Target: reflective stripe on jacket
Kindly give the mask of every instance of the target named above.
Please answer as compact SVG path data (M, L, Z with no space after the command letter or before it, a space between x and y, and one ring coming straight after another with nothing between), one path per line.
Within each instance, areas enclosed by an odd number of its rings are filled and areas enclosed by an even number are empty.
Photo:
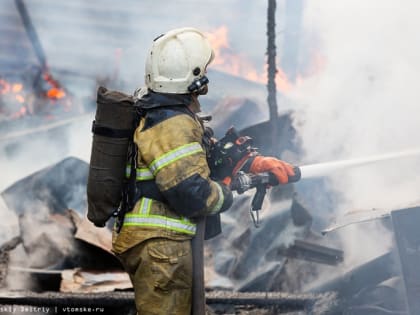
M154 200L144 197L140 199L139 207L126 215L124 221L123 226L130 226L157 227L172 230L176 232L194 235L196 230L196 225L186 218L175 219L160 215L154 215L150 213L151 207Z
M203 128L201 124L195 116L188 113L186 107L182 106L181 108L159 108L148 111L146 116L142 118L139 125L134 134L134 140L138 149L138 167L136 171L137 181L142 182L152 181L162 196L162 200L153 200L144 196L138 200L133 210L126 214L120 233L113 235L113 249L116 253L120 253L144 240L155 237L164 237L172 239L190 239L195 233L194 218L216 213L231 205L231 192L209 178L210 172L206 158L206 153L202 146ZM126 174L130 173L129 166Z
M141 197L133 211L125 215L123 226L158 227L168 229L176 232L194 235L196 231L196 225L186 218L182 217L178 219L168 217L160 215L155 215L151 214L152 204L155 200L145 197ZM147 168L136 168L136 180L139 182L154 179L153 173ZM126 172L126 177L130 177L131 165L127 165Z

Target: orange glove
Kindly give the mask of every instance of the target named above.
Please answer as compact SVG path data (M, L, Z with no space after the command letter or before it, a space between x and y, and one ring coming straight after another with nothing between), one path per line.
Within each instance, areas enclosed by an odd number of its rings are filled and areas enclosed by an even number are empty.
M273 157L256 156L253 161L250 168L250 172L254 174L265 172L269 172L275 175L279 183L283 184L287 184L289 175L294 177L295 173L293 169L293 166L283 161Z

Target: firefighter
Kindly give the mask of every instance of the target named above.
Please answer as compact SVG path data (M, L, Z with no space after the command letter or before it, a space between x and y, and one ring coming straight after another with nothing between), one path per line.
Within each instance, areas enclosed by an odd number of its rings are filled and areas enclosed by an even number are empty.
M207 84L206 69L213 59L214 53L208 41L201 32L193 28L180 28L169 31L154 40L147 58L145 68L145 82L147 89L142 92L138 101L145 112L134 134L134 141L137 147L137 192L138 199L133 209L126 213L119 232L113 231L113 250L118 256L129 275L134 287L136 307L139 315L166 314L183 315L190 314L191 307L192 269L191 241L196 231L197 218L223 212L231 206L233 199L231 189L221 181L215 181L210 178L210 170L206 158L206 147L203 140L204 130L202 122L197 115L200 110L199 96L207 93ZM288 175L293 175L292 166L277 159L258 156L254 158L249 168L252 172L272 171L277 176L280 183L287 183Z

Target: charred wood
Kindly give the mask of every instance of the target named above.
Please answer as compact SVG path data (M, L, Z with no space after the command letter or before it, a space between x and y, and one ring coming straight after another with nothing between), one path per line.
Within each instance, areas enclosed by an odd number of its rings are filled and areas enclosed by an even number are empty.
M396 275L398 271L396 269L395 258L391 252L380 256L350 271L341 277L332 280L310 291L316 293L331 291L337 292L339 297L347 297L356 294L365 287L369 285L374 285L386 280Z
M294 258L319 263L330 265L337 265L344 261L344 254L342 250L340 250L320 245L311 243L303 240L295 240L293 245L287 248L279 248L267 253L267 257L270 257L278 255L283 255L290 258Z
M17 236L6 242L0 247L0 287L4 287L6 284L6 280L9 268L10 255L10 251L16 248L22 241L21 237Z
M276 0L268 0L267 30L267 59L268 69L267 88L268 92L267 101L269 108L270 127L271 131L269 134L271 136L270 141L266 141L271 144L270 148L272 148L270 153L273 154L278 150L279 144L277 140L278 130L279 130L277 122L278 117L277 96L276 84L275 80L277 73L276 63L275 24Z
M30 41L34 49L34 51L42 67L45 71L47 69L47 65L46 56L34 26L32 22L25 4L22 0L15 0L16 7L20 15L21 19Z
M129 306L134 306L134 293L130 291L122 291L118 292L97 293L85 294L63 293L46 292L48 293L21 292L7 293L5 292L0 294L0 304L9 305L59 306L83 307L94 307L115 308ZM305 310L313 307L318 300L323 298L325 294L320 295L310 294L298 294L279 292L252 292L244 293L224 291L213 291L206 293L206 301L208 305L218 304L235 305L250 305L262 307L278 306L285 310L291 311L300 310Z

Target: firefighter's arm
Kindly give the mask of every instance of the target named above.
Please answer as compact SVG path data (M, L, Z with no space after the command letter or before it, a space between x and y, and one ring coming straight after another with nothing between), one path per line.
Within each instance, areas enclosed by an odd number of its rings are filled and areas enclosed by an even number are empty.
M218 213L227 209L231 206L233 200L232 193L228 187L222 183L211 180L205 152L201 144L203 134L200 124L187 114L181 114L168 119L139 134L136 131L136 136L141 144L141 152L142 157L155 177L156 184L170 206L180 215L188 217L194 217ZM154 139L152 141L146 139Z

